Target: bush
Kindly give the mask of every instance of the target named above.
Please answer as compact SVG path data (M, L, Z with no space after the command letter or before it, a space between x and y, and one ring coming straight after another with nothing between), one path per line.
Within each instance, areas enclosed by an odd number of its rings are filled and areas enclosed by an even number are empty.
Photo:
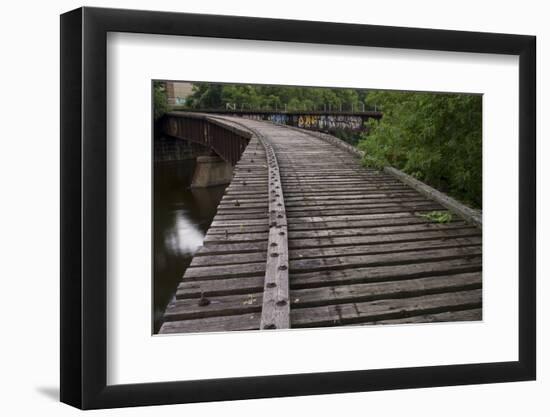
M482 207L482 101L481 95L417 93L389 92L370 92L367 98L371 105L376 105L384 114L380 121L370 121L370 134L364 134L358 146L367 154L364 160L365 165L378 168L390 165L402 170L419 179L476 207Z
M154 110L154 119L157 120L165 114L168 110L168 102L165 87L163 82L153 82L153 96L154 104L153 102Z

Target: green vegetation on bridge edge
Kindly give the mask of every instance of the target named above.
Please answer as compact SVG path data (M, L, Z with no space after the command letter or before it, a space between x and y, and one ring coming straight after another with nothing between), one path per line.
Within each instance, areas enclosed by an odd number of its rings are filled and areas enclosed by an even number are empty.
M482 204L482 97L478 95L393 92L371 91L368 95L368 101L377 103L384 115L380 122L371 123L371 129L368 135L364 135L358 146L366 153L365 164L372 167L392 166L402 170L422 181L475 207L481 208Z

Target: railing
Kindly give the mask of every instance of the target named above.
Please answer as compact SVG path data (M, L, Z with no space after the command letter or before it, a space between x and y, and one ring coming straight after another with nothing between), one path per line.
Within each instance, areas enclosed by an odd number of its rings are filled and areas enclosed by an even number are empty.
M200 114L204 115L211 114L239 117L256 120L267 121L278 124L297 127L304 129L328 132L342 131L361 132L367 132L369 128L367 123L370 119L375 120L380 120L383 115L381 112L370 111L362 112L335 112L313 111L288 111L290 112L259 110L254 111L232 110L222 109L224 110L202 109L204 110L191 111L190 114ZM176 112L180 114L187 114L189 111L184 110Z

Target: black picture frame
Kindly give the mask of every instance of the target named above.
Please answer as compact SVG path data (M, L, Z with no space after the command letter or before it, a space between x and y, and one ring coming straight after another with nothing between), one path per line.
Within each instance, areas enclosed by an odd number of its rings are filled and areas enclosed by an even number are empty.
M532 36L380 26L209 15L95 8L84 7L61 15L61 377L61 402L85 409L336 393L533 380L536 376L536 81L536 38ZM519 361L405 368L233 378L107 386L106 382L107 274L107 182L106 41L108 32L121 32L346 45L515 55L519 56L519 327Z

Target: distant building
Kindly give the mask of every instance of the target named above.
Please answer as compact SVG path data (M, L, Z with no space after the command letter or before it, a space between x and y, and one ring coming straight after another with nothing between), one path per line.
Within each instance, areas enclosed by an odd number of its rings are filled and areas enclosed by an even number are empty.
M167 81L166 83L165 81L168 103L171 107L172 106L184 105L188 97L192 94L192 83L186 82L177 82Z

